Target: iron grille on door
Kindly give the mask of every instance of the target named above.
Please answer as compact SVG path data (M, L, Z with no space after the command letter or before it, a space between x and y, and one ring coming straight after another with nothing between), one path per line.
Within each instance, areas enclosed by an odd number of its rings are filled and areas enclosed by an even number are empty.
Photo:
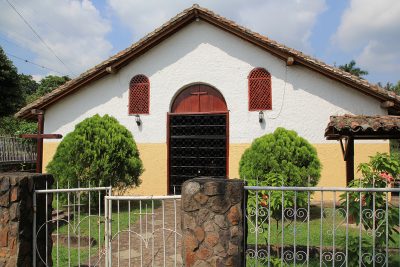
M180 187L185 180L200 176L208 176L218 178L226 178L227 154L227 114L207 114L185 115L170 115L170 135L169 164L170 168L169 173L170 177L169 190L170 193L180 193Z

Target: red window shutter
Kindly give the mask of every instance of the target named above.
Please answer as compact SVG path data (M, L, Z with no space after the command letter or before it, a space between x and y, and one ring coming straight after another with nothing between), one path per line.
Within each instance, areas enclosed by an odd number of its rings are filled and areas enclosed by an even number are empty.
M249 111L272 110L272 92L271 77L270 73L263 68L254 68L250 73L248 77Z
M129 114L149 114L150 89L150 85L149 80L145 75L136 75L131 79L129 93Z

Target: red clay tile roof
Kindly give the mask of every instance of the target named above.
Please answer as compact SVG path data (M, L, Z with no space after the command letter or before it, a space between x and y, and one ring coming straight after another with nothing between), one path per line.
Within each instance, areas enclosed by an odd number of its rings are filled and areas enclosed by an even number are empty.
M352 115L347 114L342 116L331 116L327 127L325 131L325 136L327 139L336 140L344 136L352 136L358 139L400 139L400 116L380 115L374 116Z
M254 44L282 59L286 60L291 56L294 60L295 64L299 64L318 72L334 80L341 82L381 101L390 101L394 103L394 109L400 110L400 96L397 95L356 76L350 74L304 54L301 52L278 43L268 38L241 26L232 21L218 15L207 9L194 5L180 13L167 22L132 45L92 68L46 95L27 105L14 115L17 117L26 118L32 117L31 109L43 109L61 99L65 96L81 88L92 81L97 80L116 71L126 65L134 59L162 41L180 29L198 18L235 35Z

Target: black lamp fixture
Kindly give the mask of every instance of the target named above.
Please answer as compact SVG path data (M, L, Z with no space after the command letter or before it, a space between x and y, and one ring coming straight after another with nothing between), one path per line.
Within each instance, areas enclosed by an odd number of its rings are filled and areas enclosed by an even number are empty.
M135 116L135 119L137 126L140 126L142 122L141 123L141 119L139 115L137 113Z
M264 115L263 111L260 111L259 114L259 123L262 123L264 120Z

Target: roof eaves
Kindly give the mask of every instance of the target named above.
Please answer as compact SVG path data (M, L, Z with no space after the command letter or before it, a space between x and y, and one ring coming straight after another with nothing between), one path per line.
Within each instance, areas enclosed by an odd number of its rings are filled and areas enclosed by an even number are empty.
M36 108L42 109L51 104L58 99L63 96L71 93L86 83L86 79L90 79L89 81L93 80L94 77L102 77L109 74L106 70L106 68L111 66L118 69L123 67L130 60L132 56L136 56L138 51L136 50L145 50L142 46L155 37L160 37L158 34L167 28L172 27L176 24L185 19L190 20L192 16L190 16L197 7L195 5L178 14L167 22L142 38L131 46L121 51L78 76L77 78L73 79L49 93L30 103L24 107L15 114L15 117L26 118L32 118L33 116L30 112L31 109Z
M366 94L376 98L382 101L391 100L395 103L395 108L400 110L400 96L397 95L377 86L371 84L367 81L302 53L270 39L260 34L237 24L233 21L216 14L208 9L195 5L183 11L132 45L94 67L83 73L78 77L72 80L48 94L29 104L16 113L15 116L26 118L31 117L29 110L33 108L43 108L51 104L61 97L74 91L87 83L86 79L92 81L94 77L102 77L108 74L105 69L110 66L119 69L128 64L131 60L162 40L196 17L202 18L210 23L230 32L267 50L282 59L287 59L290 55L297 62L326 76L346 84Z

